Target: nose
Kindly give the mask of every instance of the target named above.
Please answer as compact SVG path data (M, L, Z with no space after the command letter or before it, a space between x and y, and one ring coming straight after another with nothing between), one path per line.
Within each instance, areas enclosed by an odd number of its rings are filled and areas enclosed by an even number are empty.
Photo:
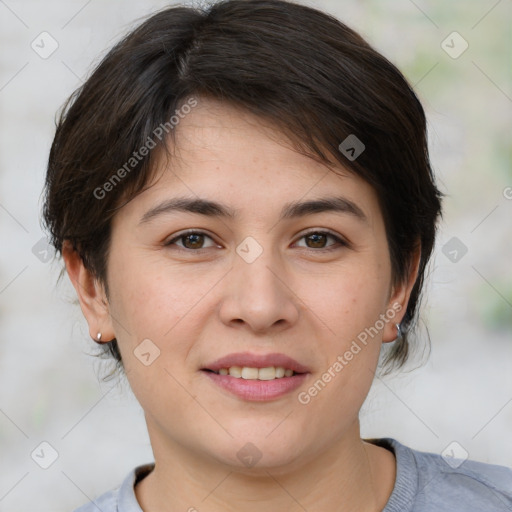
M219 314L224 324L231 326L245 327L253 332L273 334L290 327L297 322L300 313L299 300L291 288L290 283L283 265L269 250L262 253L256 260L249 263L239 256L235 256L233 267L226 280Z

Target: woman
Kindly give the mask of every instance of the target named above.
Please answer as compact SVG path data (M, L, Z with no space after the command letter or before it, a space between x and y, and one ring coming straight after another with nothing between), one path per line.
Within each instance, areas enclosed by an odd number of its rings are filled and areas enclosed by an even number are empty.
M49 160L44 218L56 249L63 257L93 339L116 360L143 409L156 462L132 469L120 487L79 508L80 512L281 510L294 511L493 511L512 509L512 470L471 461L450 465L439 455L419 452L390 438L361 439L358 414L371 385L384 343L392 346L384 363L389 370L405 363L417 316L425 269L432 251L441 204L428 158L424 109L400 72L353 31L332 17L311 8L278 0L230 0L203 10L181 7L167 8L148 19L112 49L68 104L59 121Z

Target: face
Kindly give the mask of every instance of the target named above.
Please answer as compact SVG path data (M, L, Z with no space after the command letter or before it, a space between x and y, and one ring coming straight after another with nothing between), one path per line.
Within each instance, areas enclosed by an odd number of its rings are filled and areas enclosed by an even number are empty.
M109 305L103 310L97 301L81 297L82 309L89 322L92 337L101 330L104 340L117 338L130 385L144 410L156 458L158 449L178 447L212 462L244 467L246 454L262 457L258 465L277 468L308 459L344 437L354 434L359 410L372 382L382 342L396 339L396 325L404 314L410 286L392 287L391 265L383 220L375 192L368 184L342 167L331 169L293 150L279 132L246 113L226 104L203 100L176 127L176 145L172 159L163 161L149 187L122 208L113 220L111 248L108 261ZM293 368L298 375L272 378L273 370L253 371L264 367ZM185 202L190 200L216 202L218 207L196 205L195 211ZM180 197L182 209L156 208ZM231 376L207 371L231 367ZM237 377L236 366L253 368L241 371L248 379ZM232 360L215 361L233 355Z

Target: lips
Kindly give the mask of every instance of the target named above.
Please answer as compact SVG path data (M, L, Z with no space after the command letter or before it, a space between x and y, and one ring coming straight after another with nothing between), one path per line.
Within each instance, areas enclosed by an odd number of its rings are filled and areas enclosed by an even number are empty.
M286 369L290 369L299 374L310 372L309 368L290 357L284 354L278 353L273 353L260 355L246 352L240 353L233 353L222 357L212 362L205 365L201 370L209 370L217 372L223 368L228 368L236 366L241 367L259 368L276 367L282 367Z

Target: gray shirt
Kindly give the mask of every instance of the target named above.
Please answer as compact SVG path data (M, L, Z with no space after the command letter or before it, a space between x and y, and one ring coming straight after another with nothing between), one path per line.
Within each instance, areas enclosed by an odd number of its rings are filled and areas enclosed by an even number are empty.
M396 481L391 495L383 512L512 512L512 469L502 466L494 465L468 460L446 459L438 454L423 452L412 449L391 438L367 440L388 449L395 453L397 468ZM75 510L75 512L142 512L135 495L134 484L145 477L154 467L154 463L139 466L131 471L119 487L104 494L95 500Z

